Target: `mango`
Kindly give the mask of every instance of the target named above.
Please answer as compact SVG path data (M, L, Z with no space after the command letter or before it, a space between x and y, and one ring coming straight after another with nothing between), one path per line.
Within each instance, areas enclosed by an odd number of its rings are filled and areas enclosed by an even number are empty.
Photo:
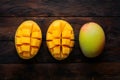
M56 20L52 22L47 31L46 37L46 41L48 48L51 53L52 56L57 60L63 60L67 58L72 50L72 49L74 45L74 35L72 26L67 22L63 20Z
M90 22L85 24L81 27L79 35L79 43L82 51L84 55L85 56L89 58L93 58L96 57L101 54L104 47L105 41L105 34L101 26L98 24L94 22Z
M15 35L15 45L17 52L20 57L20 58L25 59L30 59L34 57L37 53L40 47L42 40L42 35L40 27L39 28L38 24L31 20L26 20L28 21L24 21L18 28Z

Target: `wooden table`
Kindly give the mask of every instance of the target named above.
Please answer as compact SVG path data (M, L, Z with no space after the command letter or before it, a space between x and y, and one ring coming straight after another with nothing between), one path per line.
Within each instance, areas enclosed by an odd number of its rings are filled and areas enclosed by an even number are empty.
M91 0L0 0L0 80L120 80L120 1L118 0L98 0L100 1L95 0L89 1ZM58 61L53 58L50 54L47 47L46 42L46 32L48 28L52 21L58 19L62 19L68 21L72 26L74 30L75 36L75 45L72 52L71 53L68 58L62 61ZM40 49L38 53L33 59L29 60L23 60L18 57L17 53L15 48L14 37L16 30L20 24L24 21L29 19L35 21L39 24L43 34L43 41ZM79 32L80 29L83 24L91 21L96 22L102 26L105 32L106 38L106 42L105 47L102 53L99 57L93 59L89 59L83 56L83 55L80 49L79 44L78 38Z

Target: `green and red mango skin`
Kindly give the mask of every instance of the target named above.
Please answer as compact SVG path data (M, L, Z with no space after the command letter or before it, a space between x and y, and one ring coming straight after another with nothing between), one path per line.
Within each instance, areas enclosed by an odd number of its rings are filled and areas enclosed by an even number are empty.
M99 55L100 55L100 54L102 51L104 47L105 41L105 34L101 26L94 22L91 22L87 23L82 26L80 30L79 37L79 41L81 49L84 55L85 56L89 58L93 58Z

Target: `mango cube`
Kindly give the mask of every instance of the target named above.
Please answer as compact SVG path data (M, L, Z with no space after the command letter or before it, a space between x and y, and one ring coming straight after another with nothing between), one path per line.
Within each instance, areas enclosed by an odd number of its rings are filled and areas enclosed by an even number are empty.
M21 23L22 27L20 28L24 29L28 29L31 30L33 25L32 22L33 21L28 21L24 22L22 25Z
M39 47L40 43L40 40L32 38L31 39L31 46Z
M47 40L53 40L53 37L51 33L47 33L49 36L46 37Z
M74 43L74 41L70 41L70 45L68 46L73 47Z
M23 51L29 52L30 50L30 45L22 45L21 48L22 52Z
M31 51L31 55L35 55L37 53L38 49L36 48L32 48Z
M53 54L58 54L62 51L60 51L60 46L56 46L55 48L54 46L53 52L54 50Z
M39 32L33 32L32 35L33 38L37 38L40 39L41 37L41 33Z
M30 56L29 52L23 52L23 57L29 58Z
M64 54L68 54L66 53L70 52L70 48L63 46L62 47L62 53Z
M70 39L62 39L62 45L70 46Z
M51 41L47 42L47 43L50 49L51 48L52 48L56 45L52 42L54 41Z
M70 38L71 33L71 31L67 30L66 30L62 32L62 37L65 38ZM69 33L70 35L68 35Z
M23 33L22 30L21 30L17 31L17 32L16 36L19 37L21 37Z
M30 37L30 35L31 31L28 29L22 29L22 35L25 36Z
M21 47L19 46L17 46L17 49L19 53L22 53Z
M33 25L32 32L39 32L40 30L40 29L36 23Z
M17 38L16 39L16 43L17 45L21 45L22 43L21 38L19 37Z
M74 40L74 36L75 35L71 34L70 39L73 40Z
M60 45L60 39L53 39L53 43L56 45Z
M60 38L61 34L61 32L56 30L55 29L53 36L53 37L58 38Z
M30 41L30 37L21 37L22 44L23 43L28 43L29 45Z

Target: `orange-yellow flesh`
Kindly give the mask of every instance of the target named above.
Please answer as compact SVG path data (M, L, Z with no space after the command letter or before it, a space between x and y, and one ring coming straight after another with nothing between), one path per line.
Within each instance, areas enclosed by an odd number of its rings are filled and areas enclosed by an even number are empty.
M38 51L42 41L42 34L40 29L38 25L34 22L30 20L23 22L18 28L16 32L15 39L16 48L18 53L21 58L25 59L29 59L36 55Z
M73 30L70 24L67 22L63 20L57 20L55 21L49 26L46 37L47 43L47 45L53 57L58 60L62 60L68 57L71 51L73 46L74 46L74 35Z

